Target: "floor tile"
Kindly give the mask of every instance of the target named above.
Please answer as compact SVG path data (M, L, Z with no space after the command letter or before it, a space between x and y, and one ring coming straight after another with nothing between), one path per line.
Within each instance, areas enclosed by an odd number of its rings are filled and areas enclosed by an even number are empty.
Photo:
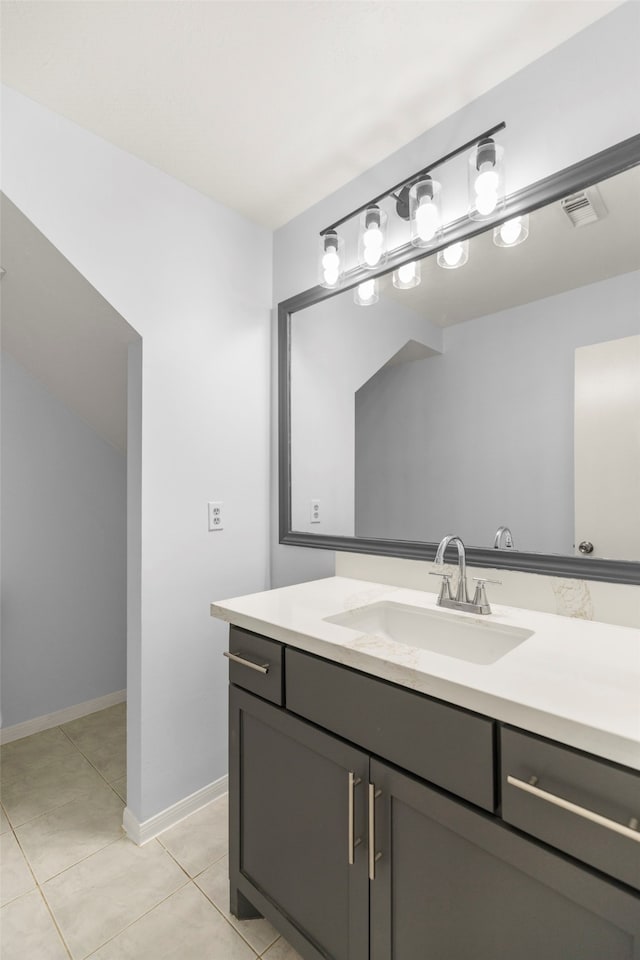
M224 856L196 878L196 883L227 919L241 934L244 938L257 953L261 954L278 939L279 933L265 919L239 920L231 915L229 911L229 901L228 856Z
M282 938L263 954L262 960L303 960L303 958Z
M0 837L0 903L3 905L31 890L36 886L34 879L13 832L8 832Z
M86 794L104 781L91 765L70 743L71 752L44 757L27 767L22 768L20 774L16 774L14 765L9 777L5 776L4 764L1 789L2 803L11 823L15 828L45 813Z
M104 946L92 956L92 960L256 960L256 955L211 904L193 883L189 883Z
M180 823L161 834L158 838L163 845L189 874L193 878L226 854L228 849L228 804L226 794L190 816Z
M126 787L127 779L125 774L125 776L111 782L111 786L118 794L126 804Z
M0 835L5 833L10 829L10 825L3 808L0 806Z
M151 841L143 847L138 847L126 838L115 842L45 883L42 889L74 958L82 958L94 951L187 882L187 877L157 841Z
M11 742L0 747L0 758L2 766L2 775L3 783L7 783L21 778L41 764L49 765L61 758L76 754L73 747L60 728L56 727L51 729Z
M123 703L78 719L63 725L61 729L104 777L110 782L123 777L126 773L126 704Z
M0 954L3 960L68 960L68 955L39 890L34 890L4 906L0 912Z
M16 833L25 855L38 881L43 882L123 836L122 819L124 804L108 785L102 782L88 793L16 829Z

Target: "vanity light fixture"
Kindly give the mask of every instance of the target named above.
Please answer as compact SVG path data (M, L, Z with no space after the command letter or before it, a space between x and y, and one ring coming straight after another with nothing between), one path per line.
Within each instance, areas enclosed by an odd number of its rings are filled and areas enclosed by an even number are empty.
M319 270L320 284L328 288L338 287L344 274L344 238L338 236L337 231L329 231L324 235L320 237Z
M479 141L469 157L468 165L469 187L469 218L476 220L488 219L493 216L499 208L504 205L504 149L491 137L484 137Z
M357 305L364 306L372 305L378 301L378 282L377 278L372 278L361 283L355 288L354 295L354 301Z
M386 234L387 214L376 204L370 204L362 213L360 219L360 227L358 247L358 259L360 264L367 269L376 269L383 265L386 259Z
M436 258L438 266L448 269L455 269L460 267L467 263L469 256L469 240L464 240L450 245L439 251Z
M364 273L381 269L392 252L396 261L393 266L399 269L398 260L409 255L408 242L401 242L392 251L388 251L386 241L388 215L383 206L394 200L395 214L400 220L409 221L411 245L421 248L438 246L442 241L443 224L442 213L442 188L440 182L432 178L431 171L473 148L469 163L470 219L489 219L495 216L504 205L504 178L503 149L493 138L507 126L501 122L446 154L339 219L321 231L320 282L324 287L338 288L344 279L352 284L359 281ZM343 242L337 232L339 227L356 217L360 217L357 263L346 272ZM466 256L455 264L440 263L450 268L466 262ZM336 270L336 254L340 265Z
M402 265L393 272L392 278L393 286L399 289L409 289L419 285L421 281L421 270L419 261L412 261Z
M500 247L513 247L525 241L529 234L529 215L525 214L508 220L493 229L493 243Z

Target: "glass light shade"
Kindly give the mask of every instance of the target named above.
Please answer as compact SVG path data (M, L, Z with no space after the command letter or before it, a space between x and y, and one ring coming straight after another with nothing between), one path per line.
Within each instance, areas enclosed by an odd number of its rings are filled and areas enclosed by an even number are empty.
M470 219L481 220L493 218L504 207L505 187L504 164L504 149L491 138L485 138L478 143L469 157L468 165L469 215Z
M329 231L320 238L318 264L319 284L330 289L339 286L344 274L345 262L344 245L344 239L334 231Z
M354 295L354 301L357 305L364 306L372 305L378 301L378 281L375 277L361 283L355 288Z
M495 227L493 231L493 242L500 247L513 247L525 241L529 234L529 214L513 218Z
M392 281L394 286L399 289L409 289L420 284L421 280L421 270L419 261L412 261L412 262L404 264L394 271L392 277Z
M465 240L451 245L437 252L437 264L446 269L455 269L460 267L467 263L469 256L469 241Z
M411 231L411 243L419 247L428 247L437 244L441 235L442 227L441 200L441 184L429 177L425 178L413 184L409 192L409 204Z
M376 205L371 205L360 215L360 226L358 238L358 258L360 265L367 269L376 270L386 261L387 254L386 245L387 214Z

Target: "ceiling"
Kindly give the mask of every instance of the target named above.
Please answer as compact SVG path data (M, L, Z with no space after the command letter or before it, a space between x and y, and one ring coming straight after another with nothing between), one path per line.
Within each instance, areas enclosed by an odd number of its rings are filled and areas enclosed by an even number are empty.
M483 93L621 4L619 0L358 0L74 0L6 0L2 4L1 79L11 87L260 224L275 229Z

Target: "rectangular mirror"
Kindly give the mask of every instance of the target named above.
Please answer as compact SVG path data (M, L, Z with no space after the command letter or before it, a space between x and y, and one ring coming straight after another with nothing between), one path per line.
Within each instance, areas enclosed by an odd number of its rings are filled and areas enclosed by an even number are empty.
M527 241L505 248L494 243L494 226L457 222L448 234L448 244L468 237L468 261L458 269L442 269L433 253L420 259L421 284L408 290L395 288L390 270L378 277L378 300L364 307L354 303L354 284L334 294L318 287L280 306L281 542L430 559L441 537L456 533L466 542L473 564L640 583L640 140L639 136L509 198L507 219L528 212ZM396 256L393 266L423 252L407 246Z

